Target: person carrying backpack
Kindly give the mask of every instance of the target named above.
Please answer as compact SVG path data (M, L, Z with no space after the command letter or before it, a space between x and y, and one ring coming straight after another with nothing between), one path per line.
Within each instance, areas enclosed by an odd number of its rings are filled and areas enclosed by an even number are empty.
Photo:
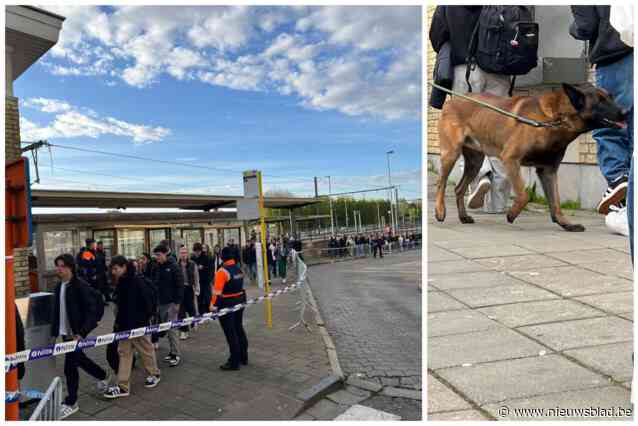
M124 256L115 256L111 262L111 270L117 290L117 312L115 320L115 331L125 331L148 326L157 308L154 298L154 292L149 283L145 282L143 278L137 274L132 262L128 261ZM160 381L160 371L158 367L154 348L148 335L119 341L118 345L119 363L117 373L117 384L106 390L104 394L104 398L113 399L129 396L130 392L129 383L133 361L133 355L134 349L138 352L147 375L144 385L147 388L154 388Z
M526 74L537 65L538 33L538 25L533 20L531 6L437 6L432 21L429 34L433 49L438 53L446 42L451 45L450 59L454 70L452 90L458 93L475 92L504 96L511 95L515 82L515 76ZM468 208L483 208L486 213L503 213L506 209L512 187L506 177L506 171L499 158L486 156L476 177L470 185L471 193L468 199Z
M95 329L104 312L104 306L101 300L101 294L90 287L88 283L76 276L76 267L74 257L70 254L62 254L54 260L57 275L60 280L54 291L55 296L54 313L51 333L54 338L61 337L64 342L85 339L91 331ZM98 380L97 385L99 391L103 391L108 387L109 377L106 371L85 355L82 349L78 349L65 354L64 371L68 393L61 406L60 419L64 419L77 412L79 408L77 403L79 384L79 367Z

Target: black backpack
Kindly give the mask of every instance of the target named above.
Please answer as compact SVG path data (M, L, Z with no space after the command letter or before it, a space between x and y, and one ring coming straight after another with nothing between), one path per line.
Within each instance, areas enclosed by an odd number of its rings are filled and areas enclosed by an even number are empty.
M538 53L539 25L533 19L532 6L483 6L478 20L473 32L468 50L466 80L470 92L472 91L469 81L470 72L477 65L483 70L490 73L513 76L508 94L512 95L516 76L529 73L538 63Z

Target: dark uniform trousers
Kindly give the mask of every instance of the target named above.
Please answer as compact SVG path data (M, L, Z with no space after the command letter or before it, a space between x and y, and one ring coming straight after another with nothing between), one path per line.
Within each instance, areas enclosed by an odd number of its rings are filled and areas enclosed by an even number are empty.
M248 363L248 341L243 326L243 315L244 307L234 312L230 312L220 317L219 320L229 346L230 352L230 357L227 362L233 367L239 367L240 363ZM242 296L222 298L220 305L220 309L226 308L230 308L240 303L246 303L246 295L244 291Z

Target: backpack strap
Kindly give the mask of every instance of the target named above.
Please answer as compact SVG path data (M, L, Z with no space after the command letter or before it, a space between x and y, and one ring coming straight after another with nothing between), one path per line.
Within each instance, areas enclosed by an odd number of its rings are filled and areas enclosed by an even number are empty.
M468 47L468 54L466 58L466 72L465 77L468 88L468 92L471 93L472 92L472 88L469 80L470 78L471 71L476 68L476 57L475 55L478 43L478 29L480 21L480 13L472 33Z

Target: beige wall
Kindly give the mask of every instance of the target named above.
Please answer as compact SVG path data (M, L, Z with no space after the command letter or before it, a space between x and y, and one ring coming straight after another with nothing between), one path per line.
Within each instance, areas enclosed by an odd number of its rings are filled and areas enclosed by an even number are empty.
M581 136L570 145L564 161L585 164L597 164L596 153L596 145L591 136L591 132ZM427 106L427 154L439 154L439 146L437 125L440 111ZM431 18L435 10L435 6L428 6L426 13L426 24L424 29L426 32L426 58L427 62L426 73L428 83L432 81L432 71L436 58L436 54L433 50L427 38L430 26ZM515 95L535 95L552 88L545 86L540 86L529 89L516 89ZM590 81L594 82L594 71L590 71ZM430 85L427 88L427 100L429 103L430 89Z

